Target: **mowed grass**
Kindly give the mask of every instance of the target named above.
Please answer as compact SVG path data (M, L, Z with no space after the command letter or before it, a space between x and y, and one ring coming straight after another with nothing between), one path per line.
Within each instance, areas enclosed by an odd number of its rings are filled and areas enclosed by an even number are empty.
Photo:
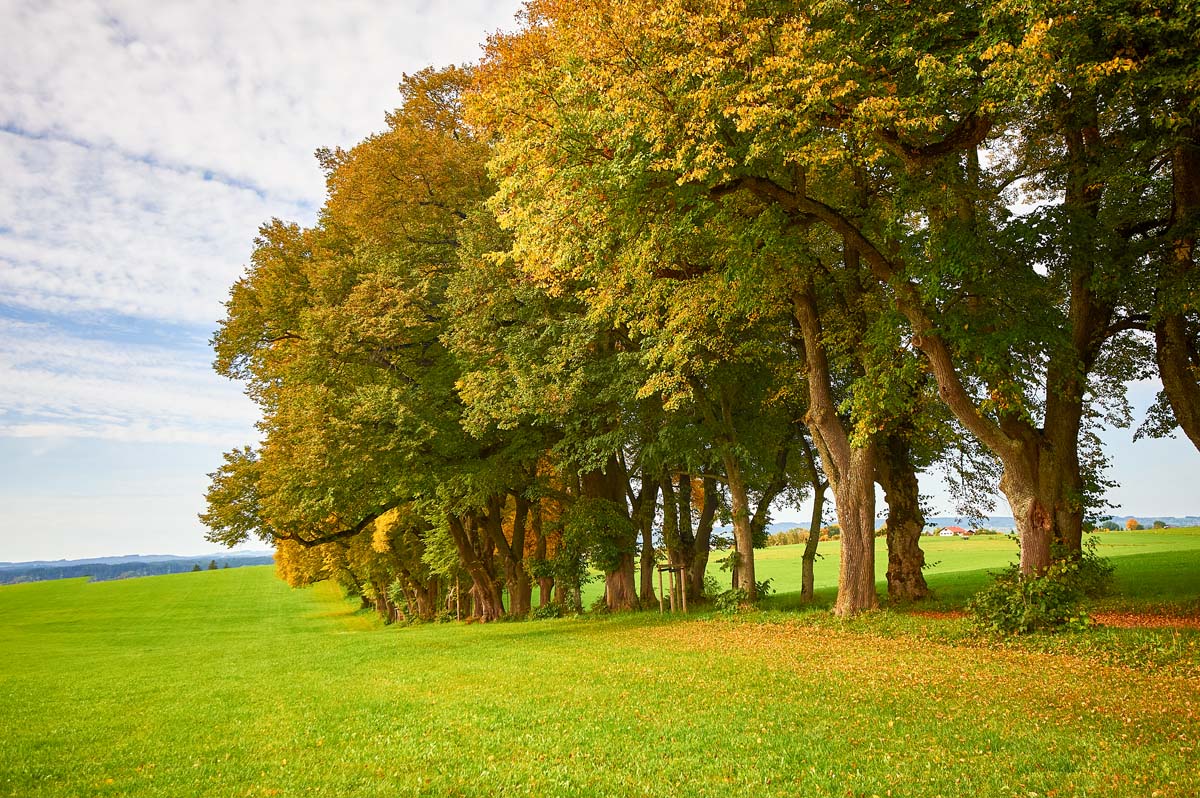
M1099 606L1117 605L1137 608L1151 603L1175 608L1200 607L1200 528L1096 533L1097 553L1116 564L1115 597ZM945 607L958 607L987 584L990 573L1018 560L1019 552L1015 540L1003 535L985 535L966 538L921 537L921 546L926 558L926 580L935 593L933 604ZM756 550L756 571L758 579L770 579L776 595L767 604L779 610L800 608L801 564L803 545L788 545ZM814 570L814 586L826 604L832 604L837 584L840 550L838 541L820 542ZM886 596L887 551L884 539L876 540L877 586L881 596ZM727 574L710 565L709 573L726 582Z
M23 796L410 796L414 795L897 796L1192 796L1200 794L1200 682L1172 669L1113 667L1082 656L978 645L950 645L907 633L887 634L857 623L806 624L801 616L675 617L648 613L608 619L384 628L325 586L295 592L276 580L270 568L246 568L93 584L76 580L0 588L0 795Z

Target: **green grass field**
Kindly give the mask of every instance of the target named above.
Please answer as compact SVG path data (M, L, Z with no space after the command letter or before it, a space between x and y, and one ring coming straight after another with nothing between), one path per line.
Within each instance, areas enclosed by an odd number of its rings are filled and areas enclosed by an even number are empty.
M824 613L753 613L730 618L644 614L604 619L385 628L324 585L296 592L275 579L270 568L247 568L93 584L77 580L0 588L0 796L380 796L444 795L865 796L1192 796L1200 794L1200 649L1195 631L1158 630L1152 644L1177 650L1164 664L1135 651L1130 666L1113 663L1112 648L1142 644L1104 629L1042 638L1043 643L997 643L932 630L962 626L885 612L843 623ZM1195 588L1200 578L1200 532L1173 539L1139 533L1136 538L1111 535L1120 579L1137 584L1130 600L1143 602L1163 588L1144 585L1144 576L1173 562L1187 566L1164 583ZM986 578L977 566L1011 554L1011 541L978 539L930 541L931 582L959 585ZM785 548L764 551L763 570L786 592L800 554ZM827 556L820 578L828 585L837 565Z
M1170 529L1096 534L1099 554L1118 563L1115 603L1136 606L1150 602L1183 606L1200 602L1200 529ZM941 606L958 606L987 583L989 573L1019 559L1016 541L1000 534L966 538L922 537L921 544L927 563L926 579L935 594L935 603ZM768 547L755 553L758 579L770 578L777 595L769 604L777 608L799 608L802 545ZM818 553L823 556L814 566L815 587L831 605L838 574L839 543L833 541L820 543ZM886 594L886 549L883 539L876 539L876 571L881 595ZM719 572L711 566L708 573L715 575Z

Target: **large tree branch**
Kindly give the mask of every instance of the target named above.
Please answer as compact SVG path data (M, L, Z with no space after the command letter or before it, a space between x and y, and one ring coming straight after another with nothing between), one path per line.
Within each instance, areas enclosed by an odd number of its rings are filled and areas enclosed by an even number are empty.
M355 537L365 531L386 510L381 510L369 514L354 526L331 533L320 535L315 538L307 538L296 534L279 532L272 529L271 536L277 540L285 540L297 543L303 547L308 548Z
M920 298L919 289L903 275L902 264L894 261L870 240L853 221L832 207L817 200L788 191L771 181L756 177L742 177L716 188L724 193L741 188L777 203L789 214L800 214L817 220L842 237L848 248L857 252L877 280L893 290L897 307L913 327L913 344L924 353L937 380L940 396L965 427L996 452L1010 451L1020 444L1004 432L999 425L982 414L958 373L948 346L938 333ZM832 471L843 471L848 463L848 448L844 461L836 445L829 452L835 459L828 463ZM810 341L806 333L806 350Z

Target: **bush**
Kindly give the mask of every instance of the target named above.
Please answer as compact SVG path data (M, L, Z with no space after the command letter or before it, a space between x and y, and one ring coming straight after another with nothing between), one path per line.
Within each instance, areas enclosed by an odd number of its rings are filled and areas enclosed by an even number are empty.
M995 575L993 583L975 596L967 605L978 625L989 631L1005 634L1018 634L1064 626L1083 627L1091 624L1091 620L1081 606L1083 598L1100 596L1110 588L1114 567L1096 554L1096 538L1088 538L1080 557L1059 558L1040 576L1024 576L1015 564Z
M543 620L563 617L564 613L564 606L555 602L550 602L533 610L530 617L535 620Z
M717 612L722 613L735 613L750 606L745 588L738 588L725 591L717 595L714 600L714 605ZM771 579L756 582L756 590L759 601L774 592Z

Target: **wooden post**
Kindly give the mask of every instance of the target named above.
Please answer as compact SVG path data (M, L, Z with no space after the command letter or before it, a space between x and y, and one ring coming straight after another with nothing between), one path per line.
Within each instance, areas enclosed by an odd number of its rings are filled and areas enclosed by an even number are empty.
M687 614L686 592L687 588L686 568L681 565L680 572L680 589L683 613Z
M658 601L660 608L660 614L662 614L664 610L663 587L663 579L662 570L658 569L659 583L659 590Z

